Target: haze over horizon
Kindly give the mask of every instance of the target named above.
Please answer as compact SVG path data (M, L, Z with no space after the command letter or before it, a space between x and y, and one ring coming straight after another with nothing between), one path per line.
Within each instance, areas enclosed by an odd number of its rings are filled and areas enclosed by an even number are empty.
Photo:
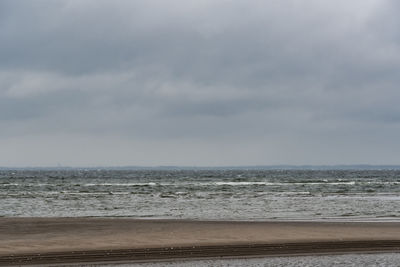
M0 6L0 166L161 166L211 166L292 165L350 165L355 164L400 165L400 104L400 33L399 0L359 0L347 1L307 0L232 1L228 0L114 1L98 0L22 1L2 0Z

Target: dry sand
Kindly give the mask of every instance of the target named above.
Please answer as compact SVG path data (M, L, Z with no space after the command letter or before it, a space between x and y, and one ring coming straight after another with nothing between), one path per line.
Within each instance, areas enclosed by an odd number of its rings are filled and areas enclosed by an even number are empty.
M314 254L323 253L378 251L400 251L400 223L394 222L256 222L221 221L156 220L143 220L115 218L0 218L0 265L113 261L135 261L178 258L234 256Z

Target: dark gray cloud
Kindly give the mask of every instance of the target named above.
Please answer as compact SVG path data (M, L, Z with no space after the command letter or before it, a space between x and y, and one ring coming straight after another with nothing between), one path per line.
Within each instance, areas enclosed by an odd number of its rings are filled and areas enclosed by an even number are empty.
M397 137L400 132L399 84L400 80L400 50L398 2L385 0L353 1L207 1L48 1L0 1L0 142L0 165L51 165L56 163L75 165L138 165L178 164L191 165L274 164L399 163L400 158Z

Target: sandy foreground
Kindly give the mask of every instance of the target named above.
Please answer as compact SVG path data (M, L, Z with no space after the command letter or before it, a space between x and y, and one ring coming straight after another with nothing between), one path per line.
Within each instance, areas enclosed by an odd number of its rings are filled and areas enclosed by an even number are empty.
M256 256L287 255L352 252L386 252L391 251L400 252L400 223L396 222L269 222L209 221L169 220L147 220L112 218L0 218L0 265L41 264L71 263L78 262L137 261L144 261L185 258Z

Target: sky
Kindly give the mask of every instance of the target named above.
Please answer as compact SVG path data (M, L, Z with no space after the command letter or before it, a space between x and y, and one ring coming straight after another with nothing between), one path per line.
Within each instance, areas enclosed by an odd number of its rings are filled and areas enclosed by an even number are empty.
M0 166L152 166L169 165L192 166L217 166L302 164L400 164L400 2L395 0L171 0L112 0L0 0Z

